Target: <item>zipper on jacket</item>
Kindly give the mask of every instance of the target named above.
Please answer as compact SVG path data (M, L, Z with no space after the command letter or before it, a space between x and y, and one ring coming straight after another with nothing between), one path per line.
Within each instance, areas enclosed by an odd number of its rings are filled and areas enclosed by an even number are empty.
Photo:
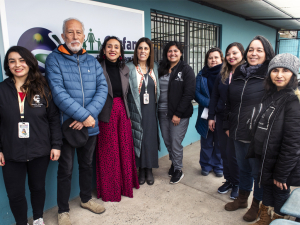
M245 88L248 81L247 79L244 85L241 97L241 100L239 108L238 118L238 122L235 132L235 141L236 139L236 135L239 124L240 111L242 103L242 100Z
M83 108L84 106L84 96L83 85L81 73L79 62L79 54L77 57L77 62L80 76L81 82L82 91L83 99Z
M238 122L235 132L235 141L236 139L236 135L239 124L240 111L242 103L242 100L245 88L247 83L249 79L253 78L264 79L264 78L254 76L249 78L245 81L245 82L242 93L241 98L241 100L239 108L238 118ZM245 80L241 78L237 78L233 80L239 80L237 79Z
M280 107L279 105L279 108L275 116L274 115L274 120L273 120L269 130L267 141L265 146L266 146L264 151L264 155L261 168L260 177L258 184L259 188L261 187L262 171L263 171L264 163L266 155L267 147L268 147L268 143L271 131L276 118L278 113L279 113L281 109L284 105L288 98L288 96Z

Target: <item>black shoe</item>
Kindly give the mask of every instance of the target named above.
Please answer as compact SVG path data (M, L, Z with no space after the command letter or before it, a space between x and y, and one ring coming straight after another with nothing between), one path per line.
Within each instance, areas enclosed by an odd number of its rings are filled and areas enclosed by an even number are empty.
M237 198L239 195L239 185L232 185L232 190L230 196L231 199L237 199Z
M154 179L152 171L152 168L146 168L146 180L148 185L153 185L154 183Z
M173 163L172 163L168 173L169 177L172 177L174 173L174 167Z
M183 172L181 171L183 170L176 170L173 175L170 181L171 184L175 184L180 182L180 181L184 176Z
M145 169L143 168L139 168L139 174L138 181L139 179L139 184L142 185L144 184L146 180L145 179Z
M218 188L218 193L223 194L227 193L228 191L232 189L232 186L231 181L230 183L227 179L226 182L223 182L223 185Z

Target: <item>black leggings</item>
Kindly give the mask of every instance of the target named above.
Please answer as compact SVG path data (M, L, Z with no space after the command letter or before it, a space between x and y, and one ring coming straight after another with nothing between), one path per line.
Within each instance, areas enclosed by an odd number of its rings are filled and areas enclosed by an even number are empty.
M16 225L26 225L28 220L27 219L27 203L25 195L25 188L26 174L28 174L28 183L31 195L31 203L33 211L33 219L35 220L43 217L43 212L45 200L45 180L47 168L50 160L50 156L46 156L44 157L40 157L28 162L22 162L6 161L4 166L2 168L4 181L9 200L10 207L16 221Z

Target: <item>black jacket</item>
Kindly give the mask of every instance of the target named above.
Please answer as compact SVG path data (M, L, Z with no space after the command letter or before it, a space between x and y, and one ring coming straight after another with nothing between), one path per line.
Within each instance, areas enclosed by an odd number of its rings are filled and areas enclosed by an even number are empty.
M192 116L193 112L193 106L191 101L195 98L195 75L193 69L189 65L182 61L178 61L180 62L172 69L168 86L168 118L172 118L174 114L180 118L188 118Z
M39 157L50 155L51 148L61 150L62 138L61 128L58 110L52 99L48 99L49 105L46 109L46 100L40 97L40 101L37 100L33 102L33 107L30 107L26 97L24 105L25 122L29 122L29 128L30 138L18 138L18 123L21 122L18 100L18 94L14 84L11 78L8 78L0 83L0 151L4 153L5 160L24 162L32 160Z
M268 105L258 117L256 130L248 151L247 158L251 158L255 157L261 159L261 168L259 184L268 185L272 185L274 179L282 183L285 183L290 186L300 186L300 107L300 91L298 90L294 91L285 89L274 94L272 103ZM265 101L261 104L264 105Z
M213 90L211 96L209 105L208 120L214 120L214 116L217 114L221 116L224 116L225 104L227 97L229 85L229 78L226 79L224 84L221 79L223 79L222 78L221 74L219 74L216 79L215 81Z
M262 66L257 69L256 73L247 78L243 74L240 69L241 65L236 68L235 72L232 77L231 84L229 85L227 99L225 109L223 127L224 130L229 130L229 136L235 140L251 141L247 126L247 121L249 117L249 112L252 111L253 107L261 102L263 96L265 91L264 88L264 79L267 73L268 63L265 62Z

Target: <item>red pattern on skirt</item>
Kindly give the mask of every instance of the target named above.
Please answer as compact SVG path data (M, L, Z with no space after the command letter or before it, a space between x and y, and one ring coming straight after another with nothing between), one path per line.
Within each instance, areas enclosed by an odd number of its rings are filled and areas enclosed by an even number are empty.
M99 127L100 133L98 136L98 141L96 151L96 165L97 187L97 198L102 197L102 201L121 202L121 195L133 198L133 186L138 190L139 186L136 167L132 133L130 119L127 118L124 102L122 98L118 97L113 99L113 104L109 123L99 121Z

